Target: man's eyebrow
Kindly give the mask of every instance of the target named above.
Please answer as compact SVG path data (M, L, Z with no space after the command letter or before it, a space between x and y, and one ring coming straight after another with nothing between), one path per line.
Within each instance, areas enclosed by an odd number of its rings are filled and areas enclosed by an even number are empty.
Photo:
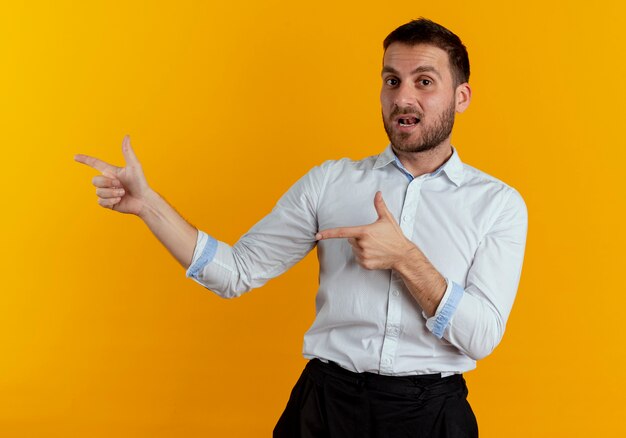
M424 66L420 66L415 69L411 72L412 75L420 73L429 72L433 73L438 77L441 79L441 75L439 73L433 66L426 65ZM397 70L392 67L388 66L384 66L381 74L388 73L392 73L398 75L399 73Z

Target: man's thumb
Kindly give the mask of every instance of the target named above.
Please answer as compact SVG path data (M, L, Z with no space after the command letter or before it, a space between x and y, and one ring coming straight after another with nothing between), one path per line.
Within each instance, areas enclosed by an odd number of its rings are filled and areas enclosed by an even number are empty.
M392 217L392 216L385 203L383 199L382 193L381 191L377 191L374 200L374 205L376 210L378 214L379 219L389 218Z
M126 135L123 140L122 147L122 151L127 165L128 164L134 164L136 165L140 163L131 145L130 136Z

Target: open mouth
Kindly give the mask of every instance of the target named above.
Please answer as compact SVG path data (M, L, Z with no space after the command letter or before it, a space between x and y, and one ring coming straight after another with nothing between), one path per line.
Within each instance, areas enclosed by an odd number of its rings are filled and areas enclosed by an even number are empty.
M400 127L408 127L413 126L419 123L420 119L416 117L405 117L403 118L398 118L397 121Z

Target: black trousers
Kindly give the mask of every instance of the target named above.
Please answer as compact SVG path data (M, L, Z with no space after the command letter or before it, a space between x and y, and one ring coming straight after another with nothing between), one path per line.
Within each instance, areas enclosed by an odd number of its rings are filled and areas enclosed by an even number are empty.
M314 358L308 363L293 390L285 410L274 429L274 438L419 438L433 437L460 438L478 437L478 427L472 410L466 399L468 391L463 376L458 375L442 378L438 375L396 377L367 373L353 373L332 363L327 364Z

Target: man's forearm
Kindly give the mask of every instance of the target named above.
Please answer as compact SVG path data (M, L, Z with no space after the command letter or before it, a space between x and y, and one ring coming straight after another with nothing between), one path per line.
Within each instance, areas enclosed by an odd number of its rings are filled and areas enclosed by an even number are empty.
M151 231L185 269L189 267L192 261L198 233L197 229L190 224L163 198L156 191L150 190L144 199L144 203L138 216L144 221Z
M407 254L394 268L399 273L408 289L428 317L433 316L445 293L447 285L446 280L434 267L417 246L413 245Z

